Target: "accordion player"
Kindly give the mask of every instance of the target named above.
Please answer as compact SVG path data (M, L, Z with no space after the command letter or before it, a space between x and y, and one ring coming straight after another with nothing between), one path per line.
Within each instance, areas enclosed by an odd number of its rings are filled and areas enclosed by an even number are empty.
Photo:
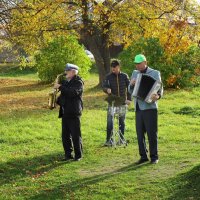
M134 99L136 130L137 135L138 147L140 158L136 163L141 164L149 161L150 156L150 164L157 164L158 162L158 106L158 102L157 100L161 98L163 94L163 88L161 82L161 76L159 71L149 67L147 64L146 58L143 54L139 54L134 57L134 62L136 65L136 69L132 72L131 80L129 86L129 93L131 93ZM147 145L145 141L146 133L148 137L149 147L149 155L147 149Z
M150 75L139 73L141 74L137 74L137 76L134 89L132 95L132 96L140 99L148 103L152 103L152 101L151 97L153 94L157 94L157 92L161 89L162 85L161 81L157 80L151 76Z

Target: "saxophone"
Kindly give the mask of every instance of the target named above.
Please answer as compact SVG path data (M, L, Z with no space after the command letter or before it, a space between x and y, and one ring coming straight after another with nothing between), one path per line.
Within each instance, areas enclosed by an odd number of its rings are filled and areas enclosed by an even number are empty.
M48 97L48 106L51 111L53 109L56 108L57 92L58 94L59 90L54 88L53 89L53 90L49 92ZM58 75L57 76L54 83L60 84L62 81L63 80L64 80L65 73L62 73Z

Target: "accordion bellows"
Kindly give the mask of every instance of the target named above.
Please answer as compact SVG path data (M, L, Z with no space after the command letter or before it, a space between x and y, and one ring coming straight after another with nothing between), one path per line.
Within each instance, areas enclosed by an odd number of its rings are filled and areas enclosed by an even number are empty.
M136 80L135 86L132 95L134 97L136 97L148 103L152 103L152 101L151 97L153 94L157 94L158 90L162 87L162 83L158 80L157 80L150 76L145 74L138 74Z

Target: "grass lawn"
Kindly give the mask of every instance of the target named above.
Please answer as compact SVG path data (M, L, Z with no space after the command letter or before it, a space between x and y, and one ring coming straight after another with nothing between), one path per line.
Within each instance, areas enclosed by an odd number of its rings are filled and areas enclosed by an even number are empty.
M63 157L63 149L61 143L61 123L58 117L58 108L50 111L47 106L48 93L51 89L51 85L45 85L40 83L35 72L31 70L26 71L15 68L7 69L1 65L0 70L0 173L0 198L5 200L26 199L57 200L61 199L78 200L145 200L168 199L181 200L185 199L190 200L200 199L200 106L199 102L200 96L200 87L177 91L171 90L165 91L164 96L159 102L159 151L160 161L156 166L148 163L138 166L133 163L139 159L135 128L133 104L129 108L127 115L125 136L129 143L127 147L110 148L102 146L105 141L106 129L106 107L105 96L100 88L95 87L98 81L97 75L91 75L90 79L85 81L84 102L84 110L82 118L82 133L84 149L84 159L79 162L60 162Z

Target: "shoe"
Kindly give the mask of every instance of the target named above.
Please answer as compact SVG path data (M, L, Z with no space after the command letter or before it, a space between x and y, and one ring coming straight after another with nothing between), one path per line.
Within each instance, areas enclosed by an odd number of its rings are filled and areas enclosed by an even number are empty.
M153 160L151 160L151 164L156 164L160 161L157 159Z
M65 156L65 158L61 160L64 161L68 161L74 159L73 156Z
M144 159L141 158L141 159L136 162L137 165L138 163L138 165L149 161L149 159L148 158Z
M113 145L111 141L106 141L104 144L104 146L112 146Z
M83 158L81 157L79 158L74 158L74 161L79 161Z

